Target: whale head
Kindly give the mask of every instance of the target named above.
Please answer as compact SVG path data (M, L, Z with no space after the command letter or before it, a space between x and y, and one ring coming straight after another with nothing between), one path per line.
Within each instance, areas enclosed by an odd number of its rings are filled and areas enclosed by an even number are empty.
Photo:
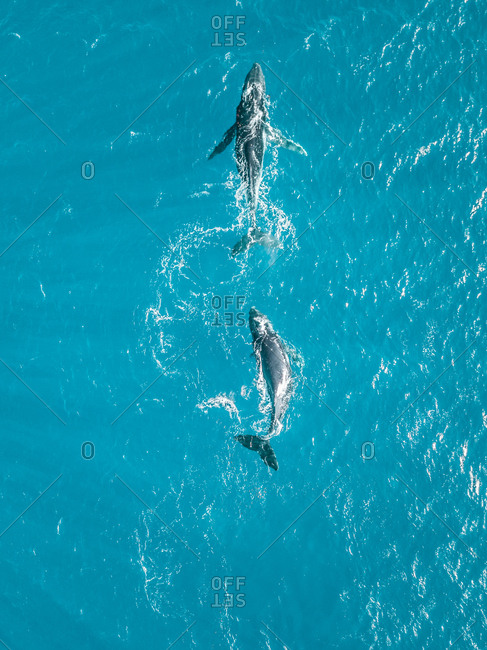
M252 84L257 84L265 87L265 79L263 74L262 69L259 63L254 63L251 69L247 75L245 81L245 85Z
M242 101L246 104L264 104L266 97L266 92L265 79L261 67L258 63L254 63L245 80L242 93Z
M254 307L251 307L249 314L249 324L250 330L254 339L259 338L265 335L268 329L269 322L266 316L260 312Z

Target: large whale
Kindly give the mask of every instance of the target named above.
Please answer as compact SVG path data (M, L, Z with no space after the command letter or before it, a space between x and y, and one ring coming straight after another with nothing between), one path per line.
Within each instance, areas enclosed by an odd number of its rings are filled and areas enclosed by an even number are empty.
M253 339L253 347L258 366L259 376L264 378L271 401L272 407L272 413L270 425L267 434L262 436L248 435L242 435L236 436L236 440L246 447L258 452L264 462L274 470L278 470L278 463L274 452L268 440L281 432L283 426L282 421L289 405L292 391L292 376L288 355L281 340L273 328L268 318L252 306L249 313L249 324Z
M265 80L261 67L258 63L254 63L245 80L240 101L236 113L236 121L226 132L223 138L210 155L209 159L225 150L235 137L236 141L235 147L237 167L242 183L245 187L250 216L250 222L251 226L248 232L233 248L232 257L245 250L254 244L271 245L275 244L275 239L258 229L256 225L256 214L260 184L262 178L263 158L268 140L280 146L302 154L307 155L303 147L284 137L281 132L269 125L268 118Z

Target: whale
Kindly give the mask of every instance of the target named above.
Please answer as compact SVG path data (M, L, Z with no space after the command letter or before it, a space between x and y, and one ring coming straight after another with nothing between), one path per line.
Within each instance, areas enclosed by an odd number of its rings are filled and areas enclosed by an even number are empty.
M245 80L241 95L241 99L236 111L236 121L225 133L222 140L209 155L209 159L224 151L235 138L235 149L237 168L242 184L245 189L248 208L250 215L250 229L234 247L232 251L233 258L239 253L247 250L255 244L271 247L276 246L278 242L275 238L257 228L256 214L262 175L264 155L268 141L287 149L306 155L308 155L302 146L284 137L280 131L270 126L268 118L266 88L265 79L261 67L258 63L254 63Z
M254 355L256 359L259 378L264 379L271 402L271 421L267 433L259 436L253 435L239 435L234 438L245 447L258 452L264 463L274 470L278 470L278 462L269 440L280 434L283 428L283 419L288 408L292 392L292 374L288 354L280 338L267 317L252 306L249 312L249 327L252 335Z

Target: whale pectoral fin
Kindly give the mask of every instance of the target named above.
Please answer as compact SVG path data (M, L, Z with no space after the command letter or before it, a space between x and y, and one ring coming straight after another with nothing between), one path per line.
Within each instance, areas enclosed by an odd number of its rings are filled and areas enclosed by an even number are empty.
M292 395L294 393L296 382L299 382L304 370L305 360L301 352L288 342L281 340L283 347L284 354L287 356L291 371L292 379L288 388L288 389Z
M221 142L218 144L210 155L208 159L212 159L216 155L224 151L232 141L235 136L236 130L236 123L234 123L226 132Z
M282 340L283 347L289 359L301 368L304 364L304 360L301 354L292 346L288 343Z
M277 471L278 467L277 459L271 446L267 440L264 440L258 436L252 435L239 435L234 438L248 449L257 451L266 465Z
M307 153L302 146L283 136L283 135L279 130L272 127L268 124L266 124L266 132L269 138L270 142L287 149L301 154L307 156Z

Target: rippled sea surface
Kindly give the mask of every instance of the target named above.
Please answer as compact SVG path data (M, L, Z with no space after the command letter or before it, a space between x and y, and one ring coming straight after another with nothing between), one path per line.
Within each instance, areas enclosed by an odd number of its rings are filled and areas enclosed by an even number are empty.
M486 6L481 0L338 3L280 1L223 3L38 2L6 1L0 20L0 111L2 127L1 314L0 644L12 650L182 648L253 650L485 648L487 643L486 592L487 573L486 208ZM206 158L234 120L244 78L254 61L260 61L266 78L270 122L306 149L308 157L270 146L266 153L257 225L280 239L281 249L256 248L232 260L230 250L249 226L232 147L209 162ZM268 316L290 352L295 387L283 432L272 442L280 467L275 473L233 436L267 431L270 406L258 381L247 317L252 305Z

